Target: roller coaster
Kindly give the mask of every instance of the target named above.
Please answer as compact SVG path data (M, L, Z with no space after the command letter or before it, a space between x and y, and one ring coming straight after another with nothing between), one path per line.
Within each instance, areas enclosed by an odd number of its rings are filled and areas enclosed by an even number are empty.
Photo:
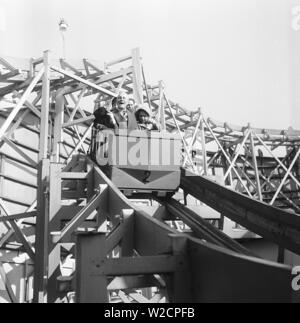
M72 61L52 59L46 50L41 58L24 60L8 57L0 58L0 302L25 303L84 302L117 303L300 302L299 294L292 290L292 266L299 264L300 244L300 162L300 132L291 128L286 130L258 129L250 125L240 126L220 122L206 117L201 108L195 111L187 110L168 98L162 80L156 85L148 85L139 49L135 48L128 56L102 64L93 60ZM94 100L107 102L116 97L122 88L132 95L138 104L147 103L162 125L162 132L128 131L100 131L93 139ZM271 246L273 260L263 256L253 245Z

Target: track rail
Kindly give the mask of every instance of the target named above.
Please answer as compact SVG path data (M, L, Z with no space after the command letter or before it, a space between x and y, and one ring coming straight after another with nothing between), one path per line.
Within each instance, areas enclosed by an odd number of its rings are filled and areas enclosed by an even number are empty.
M194 236L198 238L206 240L206 241L235 252L249 256L256 257L258 256L256 255L245 248L234 240L229 237L220 230L215 227L209 223L187 207L181 204L177 200L171 199L165 202L166 207L169 212L179 219L180 219L191 228Z
M232 220L243 226L249 230L256 233L265 238L274 242L280 246L296 253L300 255L300 217L296 215L269 205L263 202L255 200L221 185L203 176L197 176L187 171L183 170L181 180L181 188L187 193L193 196Z

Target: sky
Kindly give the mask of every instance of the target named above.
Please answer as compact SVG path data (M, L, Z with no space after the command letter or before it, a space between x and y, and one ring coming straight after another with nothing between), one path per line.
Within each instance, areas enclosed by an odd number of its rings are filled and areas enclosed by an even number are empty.
M294 25L300 0L0 0L0 54L17 57L40 57L42 52L48 48L54 58L63 56L61 35L58 29L59 17L64 17L70 26L66 34L66 58L89 58L104 62L128 55L133 48L140 47L147 80L150 83L155 84L162 79L166 86L166 92L172 100L191 110L201 107L206 116L216 120L244 126L249 123L254 127L286 129L290 126L300 129L300 70L300 31Z

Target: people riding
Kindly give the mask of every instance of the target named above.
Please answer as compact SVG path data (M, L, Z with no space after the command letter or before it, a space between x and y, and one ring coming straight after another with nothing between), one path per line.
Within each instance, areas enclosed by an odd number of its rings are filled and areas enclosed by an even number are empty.
M123 90L121 90L116 97L112 100L110 108L100 107L95 110L94 114L95 118L94 125L98 130L109 129L130 129L132 130L137 128L137 125L135 117L134 112L128 109L129 102L127 93Z
M135 107L136 103L135 105L135 101L132 97L128 99L127 110L131 112L131 113L135 113L136 112Z
M135 114L139 130L158 131L162 130L158 122L152 117L152 113L148 105L146 104L142 104L138 106L138 107Z
M100 102L95 102L98 106L94 113L95 118L94 123L94 128L98 130L109 129L128 129L133 130L135 129L153 131L160 131L161 128L158 122L153 118L152 113L150 107L146 104L141 104L137 106L135 114L133 112L135 107L134 103L134 99L129 99L127 93L123 90L121 90L116 98L113 99L111 103L111 109L105 108L104 104Z
M111 119L111 121L115 128L123 129L127 129L128 123L128 112L127 108L128 102L128 96L126 92L122 90L123 91L120 91L117 97L116 104L108 114Z
M102 130L108 129L119 130L117 129L134 130L159 131L162 129L159 124L152 116L151 110L147 104L142 104L138 106L136 111L134 114L128 106L128 97L126 91L121 91L112 101L110 107L106 106L104 101L95 100L95 110L94 115L95 117L92 132L92 138L90 152L93 158L99 144L97 137Z
M95 117L94 121L93 128L98 131L98 130L102 130L106 129L113 128L113 125L111 121L111 117L108 115L107 110L105 106L105 102L100 101L96 100L95 102L95 106L94 117Z

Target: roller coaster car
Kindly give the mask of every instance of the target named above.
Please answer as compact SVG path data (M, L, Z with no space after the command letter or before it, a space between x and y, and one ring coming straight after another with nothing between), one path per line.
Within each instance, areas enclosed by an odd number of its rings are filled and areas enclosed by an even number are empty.
M179 136L165 132L152 131L152 132L137 130L130 131L121 129L116 131L110 130L105 130L97 132L94 158L97 163L117 187L127 195L131 195L137 193L150 193L159 196L171 195L178 189L180 182L180 173L182 144Z

